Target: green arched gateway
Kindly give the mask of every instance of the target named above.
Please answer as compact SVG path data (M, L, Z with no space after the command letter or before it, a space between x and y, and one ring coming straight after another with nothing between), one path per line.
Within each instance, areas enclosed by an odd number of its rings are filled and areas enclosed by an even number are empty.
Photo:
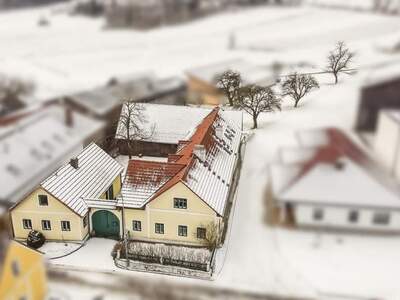
M120 223L118 218L112 212L105 210L100 210L95 212L92 216L92 226L94 231L94 235L99 237L103 237L120 238Z

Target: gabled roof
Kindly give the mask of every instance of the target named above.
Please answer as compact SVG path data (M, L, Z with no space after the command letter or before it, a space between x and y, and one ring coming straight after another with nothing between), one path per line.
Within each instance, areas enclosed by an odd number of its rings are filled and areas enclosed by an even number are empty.
M169 181L180 171L186 166L182 164L170 163L135 160L130 160L121 193L122 197L118 197L118 206L138 208L142 207L146 202L149 199L163 186Z
M88 207L84 199L87 198L99 198L113 182L116 177L123 171L123 167L96 144L93 143L88 146L77 156L79 166L76 170L69 162L60 168L49 177L41 183L42 187L80 216L84 216L88 211Z
M291 182L282 190L278 192L278 201L337 205L379 207L391 207L400 208L400 195L397 189L393 187L392 183L385 173L377 167L373 161L354 143L341 131L332 127L323 131L326 135L327 139L327 143L317 147L313 155L303 162L296 165L289 165L287 170L296 170L297 174L291 173ZM279 172L274 172L275 176Z
M238 157L241 138L241 132L239 128L224 117L223 111L218 108L214 108L195 129L191 137L185 141L180 141L177 153L170 156L168 163L153 163L150 168L146 169L142 162L132 162L131 175L124 181L123 198L132 198L138 207L142 206L151 201L179 182L183 183L196 194L219 215L223 215ZM196 156L195 148L200 146L204 147L205 157ZM129 178L134 178L135 185L140 184L139 192L133 187Z

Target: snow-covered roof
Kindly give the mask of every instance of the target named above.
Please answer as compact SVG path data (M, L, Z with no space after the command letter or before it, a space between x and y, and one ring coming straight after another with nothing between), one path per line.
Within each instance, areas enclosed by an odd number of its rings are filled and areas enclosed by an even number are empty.
M158 97L162 97L166 93L174 91L183 87L184 85L183 81L176 77L158 78L154 77L154 74L150 73L148 74L113 77L111 81L115 82L92 90L82 92L69 96L69 99L88 110L93 112L97 115L103 115L120 105L125 101L132 100L138 102L144 102L153 100Z
M185 140L189 138L198 124L211 112L211 109L185 106L154 104L142 104L144 108L144 115L147 121L143 129L147 132L152 132L151 136L146 141L150 142L170 144L178 144L180 140ZM224 114L234 121L239 126L241 126L242 112L228 111L220 112ZM116 134L117 138L126 137L124 125L120 122L119 122ZM122 115L126 109L126 106L123 106Z
M0 126L0 169L2 174L1 178L2 182L0 192L0 197L1 201L6 201L10 203L14 203L20 200L36 186L70 157L78 153L82 148L83 141L93 134L103 126L102 122L94 121L83 116L77 113L73 113L73 118L74 122L70 128L62 122L64 112L62 107L56 106L51 106L45 109L40 109L36 111L28 111L6 126Z
M363 87L366 87L378 85L390 82L396 80L400 80L400 63L391 63L382 67L373 69L372 71L367 71L369 72L364 75L364 82L362 83Z
M96 144L93 143L88 146L76 157L78 161L78 168L73 167L70 162L61 167L49 177L41 183L42 187L78 214L82 216L86 214L88 210L88 206L84 199L97 199L107 190L117 176L123 171L123 167Z
M204 66L199 67L191 69L186 72L189 76L197 78L203 81L214 85L216 77L220 75L224 72L229 70L238 72L241 74L242 80L245 84L255 84L268 85L274 83L274 79L271 71L266 67L259 66L243 60L239 59L224 61L210 65Z
M386 207L400 208L400 199L399 195L386 188L374 178L364 169L348 158L343 158L339 161L342 166L338 167L334 164L326 163L321 163L316 166L287 189L279 195L280 201L283 201L318 204L344 205L349 206Z
M118 205L122 206L122 200L126 206L140 208L179 182L184 183L207 204L220 215L223 215L228 198L236 165L239 158L239 150L241 139L241 130L235 123L228 120L220 109L216 108L209 113L198 125L185 142L181 141L180 146L175 154L170 154L168 163L156 162L134 161L130 162L126 178L123 185L121 198ZM199 151L203 153L200 156Z
M185 167L185 165L172 163L155 162L139 160L130 160L128 167L127 172L122 189L121 195L118 199L118 205L127 207L140 208L165 184L170 180L180 171Z
M207 141L205 142L206 152L205 160L203 160L196 156L189 170L185 179L186 184L201 198L220 215L223 215L226 203L232 183L232 177L234 173L239 154L239 150L241 139L241 132L238 127L220 114L217 117L213 123L211 132L208 132Z

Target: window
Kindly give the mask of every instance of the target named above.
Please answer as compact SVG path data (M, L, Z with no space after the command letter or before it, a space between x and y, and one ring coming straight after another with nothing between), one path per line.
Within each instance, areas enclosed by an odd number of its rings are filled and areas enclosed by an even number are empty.
M355 210L351 211L350 210L348 217L348 221L351 223L357 223L359 218L359 214L358 211L353 211Z
M164 234L164 224L160 223L155 223L155 233L162 234Z
M174 208L185 209L187 209L187 199L181 198L174 198Z
M83 219L83 224L84 228L86 228L88 224L88 215L86 215Z
M390 220L390 216L389 213L382 212L378 212L374 214L373 219L373 223L379 225L385 225L389 224Z
M178 235L180 236L182 236L186 237L187 235L187 226L181 225L179 225L178 228Z
M40 206L48 206L48 199L47 195L38 195L39 203Z
M64 231L71 231L70 221L61 221L61 230Z
M321 221L323 218L323 210L319 208L315 208L317 209L314 209L313 214L313 219L316 221Z
M114 199L114 195L113 186L112 184L106 192L106 199Z
M22 220L23 224L23 228L26 229L32 229L32 221L29 219L24 219Z
M133 231L141 231L141 221L134 220L133 219L132 224Z
M42 229L45 230L51 230L51 222L48 220L42 220Z
M197 230L197 238L200 239L205 239L206 237L206 228L204 228L198 227Z
M11 266L12 270L12 274L16 277L18 277L20 274L20 267L19 262L14 260L14 262L13 260Z

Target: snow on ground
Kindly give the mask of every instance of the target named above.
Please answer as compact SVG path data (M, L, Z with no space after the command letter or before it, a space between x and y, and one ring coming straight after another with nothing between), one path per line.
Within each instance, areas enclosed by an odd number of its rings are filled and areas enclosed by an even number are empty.
M42 101L52 97L104 84L112 76L152 71L160 77L171 75L184 75L184 71L193 67L233 58L244 58L260 64L268 64L276 60L286 63L307 62L319 70L324 67L326 53L337 40L346 40L358 53L357 61L361 65L369 65L388 58L383 54L378 53L367 45L400 31L400 23L397 16L391 16L342 10L332 10L309 7L269 7L227 12L185 24L143 32L131 30L106 30L102 18L88 18L80 16L70 16L51 7L4 12L0 14L0 23L10 25L0 29L0 43L5 46L0 48L0 72L5 72L32 79L37 83L36 98ZM51 25L45 27L37 27L37 21L43 15L47 15ZM235 36L237 48L234 52L227 48L230 34Z
M60 242L46 242L42 247L38 249L40 252L44 253L45 258L50 259L56 258L59 257L70 254L72 252L76 251L81 245L80 243Z

